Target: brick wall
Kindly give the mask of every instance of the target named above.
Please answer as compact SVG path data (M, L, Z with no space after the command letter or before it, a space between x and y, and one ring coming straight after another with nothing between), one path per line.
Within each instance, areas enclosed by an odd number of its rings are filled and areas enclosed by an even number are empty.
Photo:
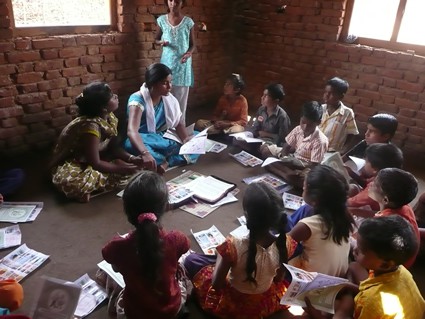
M360 130L364 132L368 117L378 112L386 112L396 115L400 124L394 140L406 153L425 157L425 57L412 54L335 42L341 30L345 7L343 0L289 0L241 1L235 2L235 23L238 36L236 42L235 61L239 61L238 70L246 79L250 89L245 92L252 108L251 113L258 105L262 90L267 83L274 81L280 82L284 85L287 95L285 103L294 122L299 119L299 108L304 101L313 99L321 101L325 81L333 76L344 77L350 84L350 89L344 100L349 105L353 107ZM284 3L288 4L284 13L277 13L277 9Z
M146 66L159 60L161 51L153 46L154 35L156 30L155 17L166 12L163 0L117 0L118 20L117 31L98 34L83 34L52 36L14 37L10 19L10 0L0 0L0 152L1 156L27 152L51 147L61 130L76 114L76 108L73 101L87 83L96 80L107 81L120 96L121 113L123 111L129 94L137 90L143 81ZM195 78L195 86L190 95L189 106L199 106L216 99L220 92L226 74L230 68L232 52L227 52L233 38L230 25L231 21L231 4L225 0L207 1L189 0L185 12L194 19L195 23L204 22L208 25L208 32L196 32L197 50L193 58Z

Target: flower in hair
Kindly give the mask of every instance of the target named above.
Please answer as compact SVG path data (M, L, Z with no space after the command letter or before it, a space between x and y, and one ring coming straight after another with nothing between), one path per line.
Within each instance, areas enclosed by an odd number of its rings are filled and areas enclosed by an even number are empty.
M157 218L155 214L150 212L146 213L143 213L139 214L138 218L138 222L140 225L143 221L148 220L154 222L158 219Z

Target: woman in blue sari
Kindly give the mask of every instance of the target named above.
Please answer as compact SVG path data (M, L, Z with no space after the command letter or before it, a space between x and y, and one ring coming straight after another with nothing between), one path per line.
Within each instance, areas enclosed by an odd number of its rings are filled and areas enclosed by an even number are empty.
M172 71L165 65L160 63L156 63L149 66L145 74L145 82L142 86L139 91L132 94L129 99L127 108L128 120L127 133L128 137L125 142L125 149L130 153L136 155L140 154L143 160L145 167L163 174L168 167L176 166L195 162L199 155L179 155L181 144L169 139L162 137L168 128L174 128L178 136L184 143L192 137L188 136L185 128L181 121L182 114L177 99L170 93L172 85Z

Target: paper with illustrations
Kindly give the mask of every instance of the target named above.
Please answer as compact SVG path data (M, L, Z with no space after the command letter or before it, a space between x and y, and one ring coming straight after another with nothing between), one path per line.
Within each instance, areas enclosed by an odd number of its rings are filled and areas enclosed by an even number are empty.
M86 274L85 274L73 282L82 288L77 307L74 314L77 318L82 318L88 315L99 305L108 297L108 295L105 290Z
M183 144L176 131L174 128L171 128L166 131L163 136L165 138L173 140L181 144ZM194 129L195 123L192 124L186 127L186 130L187 136L192 136L194 133Z
M213 226L206 230L195 232L191 231L195 239L198 243L204 253L205 254L209 255L213 255L216 253L215 248L216 247L225 241L225 238L219 230L213 224Z
M229 152L229 155L236 159L239 162L245 166L248 166L253 167L259 165L263 163L263 160L260 159L245 151L242 151L236 154L230 154Z
M214 203L223 197L226 192L230 189L234 187L234 184L230 184L217 179L211 176L206 176L208 177L203 176L196 179L184 186L193 191L195 196L200 199L206 201L210 203Z
M285 264L284 264L293 279L286 292L279 303L283 305L306 307L305 297L309 297L312 304L316 309L334 314L334 304L336 296L343 287L350 284L347 279L336 277L314 272L308 272L298 268Z
M20 229L18 225L13 225L15 226L11 226L0 229L0 249L16 246L21 244L21 233Z
M244 177L243 182L249 185L250 184L254 182L259 183L257 182L262 182L267 184L279 192L280 194L293 188L292 187L292 186L288 184L279 178L274 175L270 173L266 173L259 175L245 178Z
M39 295L37 302L34 307L33 314L30 318L37 319L45 319L49 318L62 319L67 319L72 318L78 303L81 290L81 286L71 282L67 282L56 278L44 277L44 281L41 289Z
M0 206L0 222L6 222L15 223L26 222L34 220L36 216L34 218L33 213L37 207L37 203L10 202L3 202ZM41 212L42 204L40 210Z
M192 137L189 141L182 145L179 152L180 155L189 154L205 154L206 152L206 143L208 134L207 133L209 127Z
M283 203L285 208L293 210L296 210L300 208L301 206L306 204L302 197L298 196L288 193L284 192L282 196Z
M29 248L24 244L19 247L4 257L0 262L0 280L10 279L14 279L19 282L21 280L37 268L49 258L49 256L36 251Z
M227 145L223 143L218 142L213 140L207 139L206 142L206 151L208 152L219 153L228 147L227 146Z

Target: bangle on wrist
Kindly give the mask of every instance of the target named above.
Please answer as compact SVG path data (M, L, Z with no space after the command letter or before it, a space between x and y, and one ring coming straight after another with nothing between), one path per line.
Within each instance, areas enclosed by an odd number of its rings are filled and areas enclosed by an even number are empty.
M146 150L141 152L141 156L143 156L149 153L150 152Z

